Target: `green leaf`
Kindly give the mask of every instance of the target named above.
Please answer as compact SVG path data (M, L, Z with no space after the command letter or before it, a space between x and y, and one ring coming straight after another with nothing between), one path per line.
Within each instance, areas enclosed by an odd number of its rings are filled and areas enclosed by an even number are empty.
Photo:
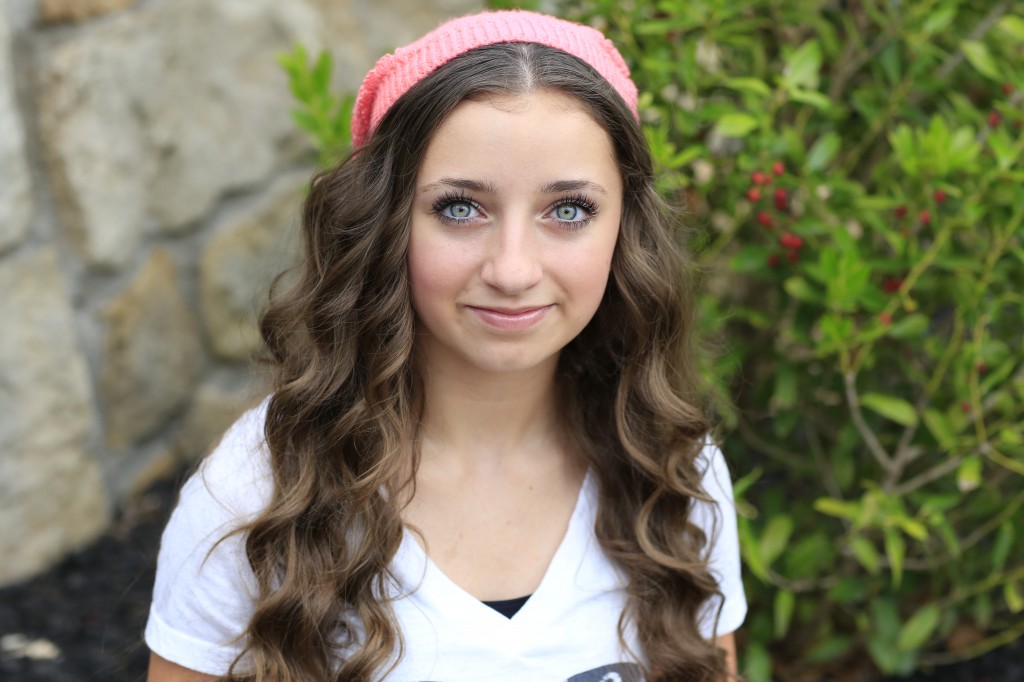
M795 102L809 105L821 111L828 111L832 106L832 102L826 95L814 90L807 90L800 88L793 88L789 90L789 99Z
M851 543L851 548L855 556L861 565L872 575L878 575L881 568L881 558L874 546L875 545L864 537L855 537Z
M729 137L740 138L744 137L757 128L758 124L757 119L748 114L739 112L727 113L719 119L715 126L715 132L720 135Z
M931 35L939 32L943 30L952 22L956 15L958 8L954 5L939 8L928 13L925 21L922 27L922 31L927 35Z
M793 522L791 517L787 515L777 515L767 523L760 540L760 555L765 566L770 566L785 550L793 530Z
M892 421L908 427L916 425L918 421L917 412L909 402L901 399L876 393L868 393L860 396L860 401L863 406Z
M771 90L767 84L760 79L751 77L739 77L737 78L729 78L724 81L724 85L729 88L737 91L746 92L766 97L771 96Z
M998 435L998 442L1000 446L1016 446L1024 444L1024 437L1019 431L1012 429L1006 428L1001 430Z
M840 636L831 636L813 647L807 654L807 661L812 664L825 663L836 659L847 653L850 649L854 642L853 638Z
M892 41L883 49L878 58L886 78L891 85L898 83L900 79L901 66L900 43L897 41Z
M320 53L312 72L312 82L316 93L326 93L329 91L331 67L331 54L325 50Z
M1019 148L1014 144L1005 130L1001 129L996 129L989 134L987 141L995 157L1000 170L1008 170L1015 164L1020 152Z
M744 497L746 492L758 479L762 475L763 471L760 467L755 467L738 480L733 485L733 493L735 499L740 499Z
M928 539L928 534L927 527L918 520L902 517L897 522L901 529L909 536L922 542Z
M828 166L840 148L841 141L840 137L836 132L830 131L818 139L811 148L808 153L805 165L808 171L813 173L821 170Z
M790 590L780 589L775 594L773 611L774 621L774 634L776 639L781 640L786 636L790 625L795 605L795 596Z
M916 650L922 647L932 635L939 623L941 613L939 607L935 604L928 604L915 613L901 628L897 642L897 648L901 651L906 652Z
M743 246L737 252L729 261L729 268L734 272L746 274L765 271L768 258L771 251L767 246L757 243L749 243Z
M749 520L742 516L737 517L739 542L742 557L746 565L755 576L765 583L769 582L768 571L763 561Z
M997 29L1020 43L1024 42L1024 18L1012 14L1008 14L1000 19L997 25Z
M1009 609L1012 613L1017 614L1024 610L1024 595L1022 595L1021 587L1018 581L1014 580L1005 583L1003 587L1004 598Z
M961 43L960 47L967 61L981 74L993 80L1001 82L1003 79L996 62L985 44L979 41L966 40Z
M1015 533L1013 525L1008 519L1001 524L995 540L992 553L993 573L997 573L1003 569L1012 547Z
M755 641L748 643L743 659L743 673L750 682L771 682L772 676L772 663L770 654L764 645Z
M991 595L987 592L978 595L972 603L971 614L976 624L982 629L988 629L991 625L994 613L994 607Z
M821 294L817 291L802 277L795 276L787 279L783 285L785 291L793 298L809 302L821 302L822 298Z
M820 45L817 40L811 39L791 53L785 61L785 67L783 73L783 78L789 87L817 89L819 80L819 73L822 62L822 54Z
M944 414L937 410L930 408L925 411L922 416L925 424L929 431L939 444L945 450L949 450L953 448L955 444L955 435L950 427Z
M978 488L981 481L981 458L977 456L968 456L960 465L957 472L957 487L962 492L969 492Z
M786 363L781 363L776 367L774 389L771 401L772 409L781 410L791 409L796 403L798 395L797 379L797 375L792 366Z
M828 598L835 602L842 604L851 604L863 601L867 595L867 579L863 577L852 577L842 579L831 588L828 593Z
M852 521L856 520L860 516L862 509L862 504L859 502L852 502L839 500L832 498L818 498L813 504L815 510L827 515Z
M904 558L905 556L905 543L901 534L896 529L890 528L886 528L884 536L885 552L890 564L890 568L892 575L892 584L894 588L898 588L902 579Z
M905 340L919 340L927 329L929 325L929 318L921 313L916 313L902 317L891 325L888 329L888 335L894 338Z

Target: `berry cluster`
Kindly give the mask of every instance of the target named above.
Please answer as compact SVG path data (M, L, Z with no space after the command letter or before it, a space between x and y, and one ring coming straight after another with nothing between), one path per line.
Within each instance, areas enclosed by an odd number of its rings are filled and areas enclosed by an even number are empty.
M771 165L770 174L760 170L755 170L751 175L751 186L746 192L745 197L753 203L758 203L765 197L761 188L768 188L772 183L774 178L779 178L786 174L786 166L780 161L776 161ZM768 263L770 267L777 267L781 264L783 254L791 264L799 260L800 251L804 244L803 239L791 233L786 232L779 235L778 242L783 249L783 253L773 253L768 256ZM778 187L771 194L773 207L779 214L788 215L790 207L790 199L789 192L784 188ZM776 219L769 211L762 209L755 214L755 221L765 229L772 230L776 229Z

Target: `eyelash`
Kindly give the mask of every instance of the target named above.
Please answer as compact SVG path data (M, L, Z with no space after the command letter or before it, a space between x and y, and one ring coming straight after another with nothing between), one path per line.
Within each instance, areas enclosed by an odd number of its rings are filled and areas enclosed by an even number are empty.
M598 215L598 207L584 194L571 194L562 197L549 207L548 213L563 205L572 205L585 211L588 215L583 219L568 221L555 218L562 228L570 231L581 229L590 223ZM477 211L483 210L479 204L463 192L448 192L437 199L432 205L432 214L443 223L450 225L462 225L471 219L467 218L459 219L443 214L444 210L455 204L467 204Z
M565 229L574 230L581 229L587 225L595 219L598 213L598 207L587 196L578 193L564 196L550 207L549 212L554 210L563 205L571 205L584 210L588 215L584 218L573 221L563 221L555 218Z
M450 225L458 225L463 224L470 219L458 219L444 214L443 211L454 204L467 204L477 211L481 210L480 205L470 197L463 193L447 192L436 200L432 206L432 212L442 223Z

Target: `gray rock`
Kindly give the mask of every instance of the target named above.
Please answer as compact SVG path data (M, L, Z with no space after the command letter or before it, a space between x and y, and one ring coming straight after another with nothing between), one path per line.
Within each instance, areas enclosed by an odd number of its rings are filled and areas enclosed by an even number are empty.
M290 93L275 57L298 40L317 45L319 38L318 16L304 1L244 0L181 0L151 4L114 17L92 30L80 32L50 50L40 76L40 116L64 221L73 230L89 263L103 267L123 267L137 251L146 225L168 234L186 230L209 211L223 193L263 181L293 153L298 135L289 117Z
M211 346L219 356L232 360L248 360L263 346L256 323L258 313L265 304L271 281L280 272L293 263L298 244L299 210L307 174L289 176L280 181L255 206L228 219L215 230L215 234L206 247L200 260L200 287L202 320Z
M40 14L43 21L47 23L66 21L81 21L120 10L135 4L138 0L39 0Z
M119 449L139 442L159 429L186 401L194 387L200 352L197 325L180 292L176 267L167 251L157 251L148 260L129 287L108 304L102 316L106 324L105 355L100 384L102 401L106 408L106 433L109 444Z
M213 448L230 425L247 409L256 405L258 401L251 390L231 390L211 382L201 386L196 393L184 423L181 436L176 447L176 451L182 461L194 461L205 455Z
M24 239L32 212L32 202L30 176L25 154L25 135L20 115L17 109L13 85L13 69L11 63L10 33L5 12L0 12L0 254L12 248Z
M9 321L0 337L0 528L0 585L14 583L49 565L64 553L81 547L97 537L107 525L109 506L99 464L82 451L93 421L91 390L86 363L77 343L78 337L54 250L47 249L5 261L0 273L0 319Z

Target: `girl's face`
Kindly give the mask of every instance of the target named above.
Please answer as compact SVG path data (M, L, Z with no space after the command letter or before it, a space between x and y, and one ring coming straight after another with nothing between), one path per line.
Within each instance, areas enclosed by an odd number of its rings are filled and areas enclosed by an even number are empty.
M582 330L595 313L603 297L618 234L622 204L622 183L609 134L589 117L575 100L556 92L544 91L522 96L500 96L461 103L433 135L418 173L412 209L408 254L412 301L421 324L417 344L429 366L439 363L489 372L516 372L555 364L560 350Z

